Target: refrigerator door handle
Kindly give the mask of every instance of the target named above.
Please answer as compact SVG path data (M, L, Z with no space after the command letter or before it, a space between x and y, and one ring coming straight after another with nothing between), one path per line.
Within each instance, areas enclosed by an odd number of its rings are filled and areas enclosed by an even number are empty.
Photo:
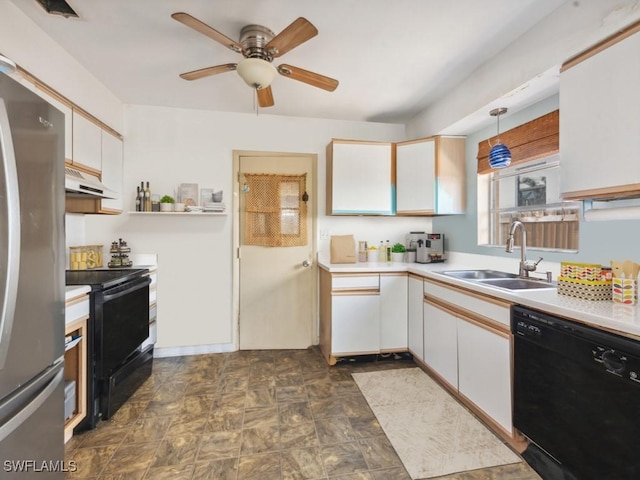
M0 427L0 443L5 439L45 403L58 386L63 379L64 371L61 364L58 372L42 391L25 406Z
M4 224L0 226L0 232L5 238L0 240L0 262L5 265L4 284L0 279L0 370L4 369L9 348L10 337L13 324L18 286L20 250L20 209L18 183L16 162L8 116L4 100L0 97L0 182L0 192L4 192L0 206L0 215Z

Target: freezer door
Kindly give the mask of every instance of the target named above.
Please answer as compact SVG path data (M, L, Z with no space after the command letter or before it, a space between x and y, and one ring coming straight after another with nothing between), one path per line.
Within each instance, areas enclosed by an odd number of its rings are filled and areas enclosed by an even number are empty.
M64 118L62 113L12 79L0 73L0 329L0 401L56 362L64 353L64 133Z
M4 480L19 480L32 478L46 480L63 480L65 471L71 471L75 466L64 463L64 437L63 433L64 413L63 404L64 398L63 365L59 364L44 373L16 394L0 403L0 477Z

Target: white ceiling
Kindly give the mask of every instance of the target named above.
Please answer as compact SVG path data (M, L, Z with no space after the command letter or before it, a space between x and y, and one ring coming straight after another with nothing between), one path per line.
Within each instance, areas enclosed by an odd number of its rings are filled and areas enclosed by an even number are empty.
M233 72L191 81L179 79L180 73L210 66L240 61L242 57L171 18L171 13L182 11L190 14L231 38L238 39L241 28L248 24L263 24L277 34L299 16L303 16L317 27L320 34L275 60L275 64L286 63L338 79L341 84L332 93L278 75L272 84L275 106L260 111L276 115L367 121L406 122L469 75L478 67L562 4L565 0L247 0L66 0L81 17L76 19L47 14L34 0L10 0L125 103L155 105L248 113L255 110L252 90Z

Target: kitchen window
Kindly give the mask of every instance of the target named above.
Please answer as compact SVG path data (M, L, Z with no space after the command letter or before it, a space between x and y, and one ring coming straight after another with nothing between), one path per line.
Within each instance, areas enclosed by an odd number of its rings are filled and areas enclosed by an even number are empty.
M525 225L528 247L569 251L578 251L578 237L580 204L576 202L563 202L560 193L560 180L559 155L555 155L526 162L520 162L510 167L479 175L479 187L484 181L485 189L479 188L479 192L486 190L488 203L485 214L478 217L486 221L486 243L490 245L505 246L510 224L515 220L519 220Z

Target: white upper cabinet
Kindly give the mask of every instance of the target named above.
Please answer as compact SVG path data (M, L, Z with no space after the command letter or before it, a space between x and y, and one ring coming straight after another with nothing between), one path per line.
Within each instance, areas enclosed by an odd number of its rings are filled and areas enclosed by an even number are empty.
M378 142L364 142L334 139L327 147L327 215L394 215L393 147L392 143Z
M81 165L99 174L102 169L102 128L75 111L73 111L73 163Z
M433 137L400 143L396 143L396 210L398 215L436 215L465 213L465 139L460 137Z
M630 193L640 193L640 162L638 158L640 149L640 33L636 33L590 56L590 52L565 65L560 76L560 120L561 188L564 199L578 199L603 197L613 197Z
M103 130L101 143L102 183L115 192L115 199L101 199L101 210L111 213L118 213L123 211L123 144L122 140Z

